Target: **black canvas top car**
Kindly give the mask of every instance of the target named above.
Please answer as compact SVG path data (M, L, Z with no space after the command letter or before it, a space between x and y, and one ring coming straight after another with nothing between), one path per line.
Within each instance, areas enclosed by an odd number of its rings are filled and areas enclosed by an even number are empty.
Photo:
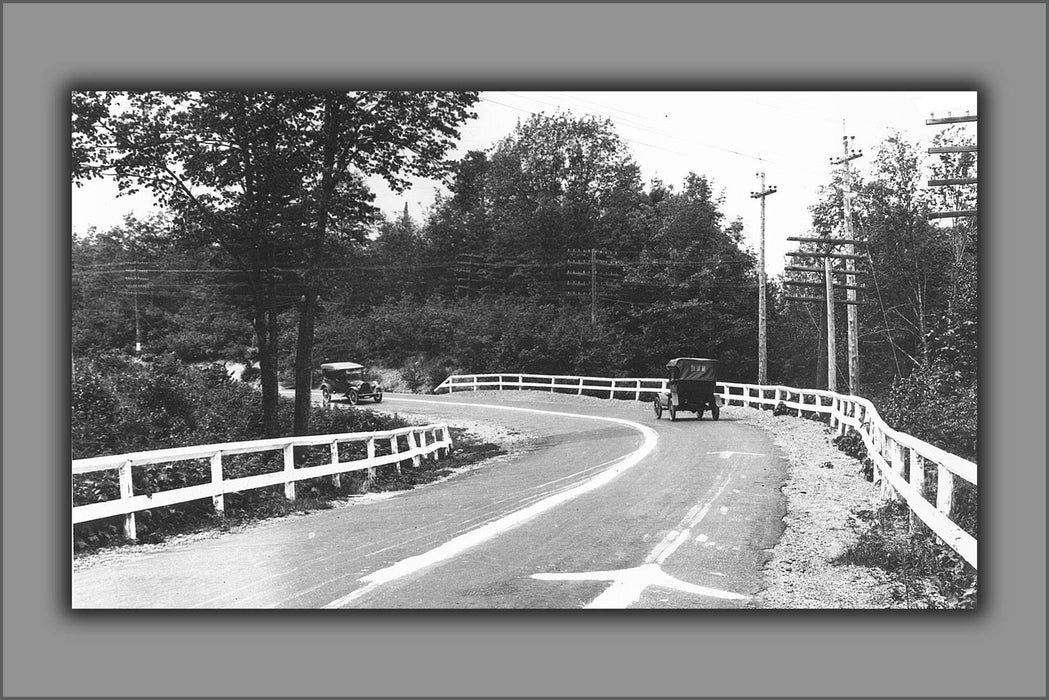
M334 362L321 364L322 379L320 388L322 393L322 405L326 407L330 406L333 395L343 395L349 404L355 405L362 399L371 398L377 403L382 401L383 391L381 385L376 381L369 380L366 375L364 365L352 362Z
M678 411L690 411L697 413L697 418L701 420L705 410L710 410L712 419L718 420L720 413L719 400L715 392L717 376L718 361L710 358L682 357L670 360L666 366L669 390L656 396L653 405L656 418L660 418L665 409L669 412L671 421L676 420Z

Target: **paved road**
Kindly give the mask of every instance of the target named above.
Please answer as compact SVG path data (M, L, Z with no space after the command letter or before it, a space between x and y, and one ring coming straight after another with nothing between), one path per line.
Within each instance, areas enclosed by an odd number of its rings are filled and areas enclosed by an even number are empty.
M723 410L720 421L656 420L648 406L627 401L567 401L509 392L470 392L438 397L388 395L378 409L497 422L540 437L530 449L510 460L386 499L263 524L238 533L177 546L74 574L73 607L248 608L668 608L753 607L761 585L761 565L782 531L784 465L764 431L734 420L732 408Z

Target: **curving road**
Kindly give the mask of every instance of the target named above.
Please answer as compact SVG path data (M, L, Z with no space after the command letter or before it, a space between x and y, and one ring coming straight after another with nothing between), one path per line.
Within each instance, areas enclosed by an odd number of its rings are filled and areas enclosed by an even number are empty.
M504 392L474 392L435 397L388 394L379 408L400 413L496 422L540 437L529 450L497 464L385 499L263 524L245 531L171 547L73 574L74 608L669 608L754 607L761 588L761 567L782 531L784 464L765 432L734 420L732 408L723 409L720 421L656 420L648 405L622 401L595 402Z

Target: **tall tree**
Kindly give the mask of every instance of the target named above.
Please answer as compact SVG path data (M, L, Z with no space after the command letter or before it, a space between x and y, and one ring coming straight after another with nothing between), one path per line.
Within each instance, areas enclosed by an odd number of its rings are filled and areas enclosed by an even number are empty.
M71 167L74 181L112 174L123 193L145 188L179 217L180 231L203 247L218 246L245 272L255 304L253 324L259 348L266 432L276 435L278 298L280 284L293 283L301 294L296 363L296 433L307 430L314 322L324 254L335 238L363 237L368 218L374 211L363 177L378 174L396 189L406 187L408 175L433 176L444 174L444 155L455 143L458 125L468 118L476 93L408 92L359 92L215 91L211 92L75 93L73 100L73 155Z
M638 166L608 120L559 114L535 115L495 146L488 165L488 192L494 236L491 245L505 256L529 256L536 262L547 264L546 271L553 275L556 268L549 264L562 260L567 249L596 247L621 248L632 243L629 214L643 197Z
M622 322L642 330L638 341L646 350L645 366L636 369L650 372L662 369L661 363L674 356L707 355L720 358L727 376L742 378L752 375L756 364L756 287L754 255L742 250L742 224L738 221L726 221L722 209L723 202L706 177L690 172L680 193L658 186L648 223L652 233L625 281L628 299L636 304Z
M295 433L307 431L313 363L312 354L318 293L324 283L317 273L323 266L323 255L333 234L351 229L364 236L360 224L371 209L371 196L360 184L360 176L381 176L395 192L407 188L410 176L446 179L450 167L445 155L455 147L461 124L475 115L469 110L478 98L476 92L324 92L297 95L303 112L310 120L300 132L306 167L301 173L309 204L308 231L296 358Z

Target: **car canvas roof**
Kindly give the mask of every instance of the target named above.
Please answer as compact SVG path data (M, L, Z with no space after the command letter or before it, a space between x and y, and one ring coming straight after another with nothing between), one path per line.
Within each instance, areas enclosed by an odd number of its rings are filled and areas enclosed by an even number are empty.
M341 370L362 369L365 367L360 364L352 362L334 362L332 363L325 363L321 365L321 370Z
M675 366L682 361L693 362L712 363L717 364L718 360L709 358L689 357L680 357L671 360L667 363L667 367Z

